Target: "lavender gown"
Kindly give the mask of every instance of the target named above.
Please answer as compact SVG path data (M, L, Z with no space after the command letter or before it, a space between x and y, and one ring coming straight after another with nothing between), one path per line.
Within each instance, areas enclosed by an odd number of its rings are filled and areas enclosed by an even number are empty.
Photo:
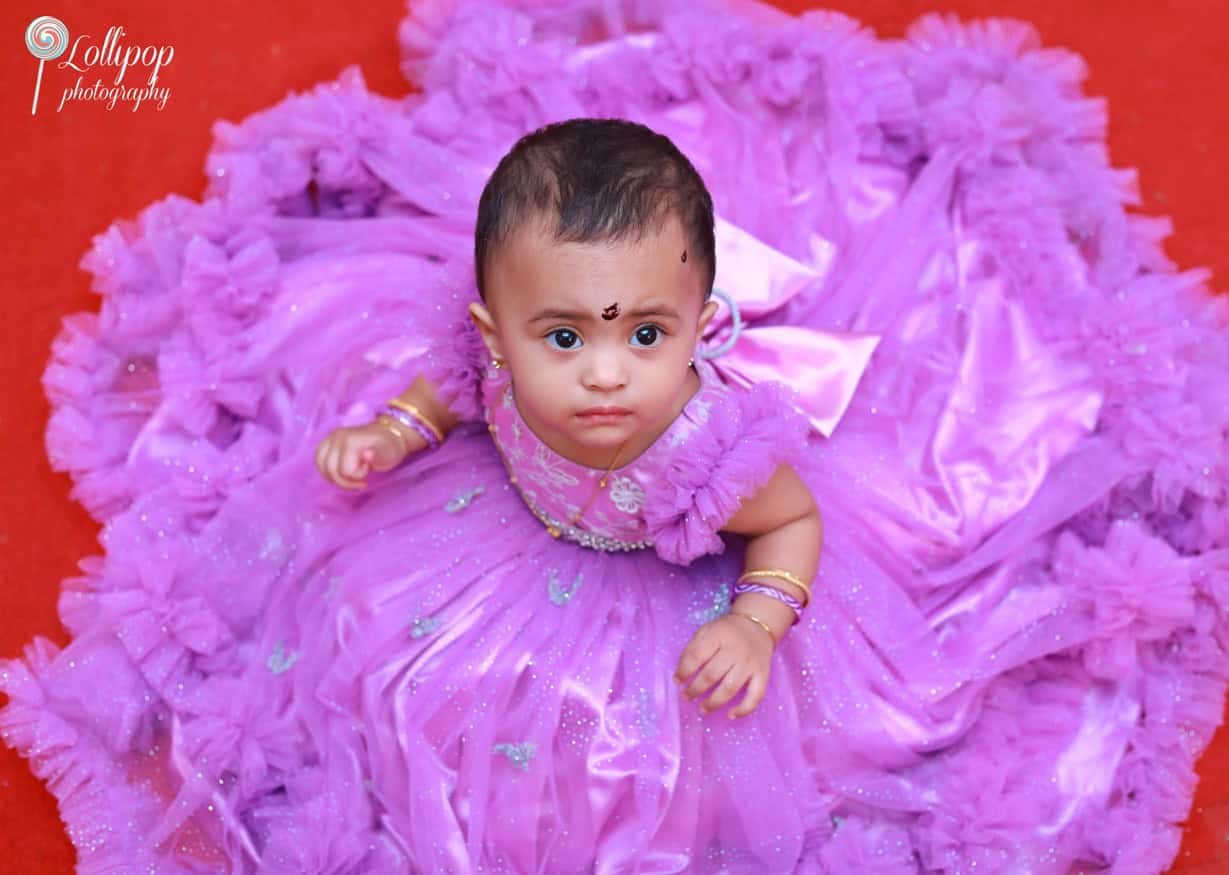
M406 71L423 90L396 101L368 94L357 71L217 131L202 203L172 196L99 236L84 262L102 296L101 312L68 316L47 369L49 458L75 478L74 494L104 526L104 555L86 558L59 602L72 642L63 652L41 638L0 668L0 731L56 793L83 872L407 873L412 872L989 873L1162 872L1174 856L1195 783L1193 764L1220 721L1227 680L1229 577L1227 306L1161 255L1164 222L1132 216L1133 179L1106 164L1103 107L1080 96L1078 58L1038 47L1025 26L924 18L902 42L881 42L843 17L819 13L797 20L751 5L664 15L654 2L417 3L400 31ZM596 473L556 458L521 424L464 318L476 198L495 161L522 132L577 114L634 117L672 136L707 179L722 220L718 286L740 303L746 326L727 356L698 362L703 390L570 535L554 539L538 516L565 518ZM765 701L746 719L701 714L669 682L681 648L699 625L723 611L742 545L716 533L740 499L788 460L814 489L827 529L814 602L777 650ZM358 422L420 372L438 381L465 423L443 444L350 494L325 483L311 464L314 445L337 425ZM705 343L715 348L734 335L728 312Z

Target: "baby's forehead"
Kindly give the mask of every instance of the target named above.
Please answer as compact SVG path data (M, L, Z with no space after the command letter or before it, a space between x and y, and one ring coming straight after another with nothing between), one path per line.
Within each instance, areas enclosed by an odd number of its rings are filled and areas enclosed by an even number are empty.
M520 223L509 231L491 253L492 261L499 261L505 255L547 270L567 269L578 263L582 265L598 262L642 263L668 269L688 262L688 245L687 236L680 222L672 218L642 227L622 229L616 233L604 233L602 228L562 229L557 219L546 218Z
M705 278L693 259L686 261L681 247L655 245L625 245L618 241L580 243L556 242L514 246L494 260L488 275L488 293L496 299L515 301L518 308L551 303L581 306L591 310L605 309L616 303L624 310L654 301L679 303L702 293Z
M703 300L707 282L700 258L689 257L687 236L679 219L671 217L647 227L632 229L615 235L562 233L559 217L542 216L519 223L490 250L487 263L486 292L489 301L498 308L501 304L522 313L531 308L551 305L574 310L581 307L594 314L617 303L623 311L657 302L687 308L690 296Z

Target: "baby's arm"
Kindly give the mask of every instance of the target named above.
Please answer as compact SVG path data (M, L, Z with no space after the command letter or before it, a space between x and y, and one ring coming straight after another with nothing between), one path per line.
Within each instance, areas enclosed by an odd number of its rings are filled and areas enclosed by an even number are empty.
M445 403L440 400L435 386L420 375L411 384L397 399L414 404L445 436L460 422L458 418Z
M699 705L702 713L713 711L731 701L745 687L747 691L741 702L727 713L731 719L747 715L757 707L765 694L772 652L795 618L793 608L772 597L754 592L744 592L735 598L728 613L700 628L685 647L675 672L675 681L684 685L683 695L693 700L713 688L711 695ZM816 573L823 534L822 520L812 494L790 465L782 465L752 498L745 500L722 530L749 536L744 565L747 571L782 570L809 584ZM805 606L809 595L794 584L776 577L750 578L789 593Z
M768 569L784 570L800 578L809 585L816 574L823 538L822 518L812 494L790 465L782 465L754 496L746 500L722 530L749 536L745 559L745 572ZM733 602L731 607L759 618L772 627L774 640L779 641L794 621L795 615L789 606L769 596L756 593L742 593ZM805 605L809 594L788 581L773 577L753 580L785 591Z
M428 440L417 431L387 416L381 415L365 425L338 428L329 434L316 448L315 457L316 466L327 480L345 489L361 489L366 487L366 477L370 470L387 471L401 463L407 456L428 446ZM458 424L459 418L440 400L433 384L420 376L397 398L412 405L445 436Z

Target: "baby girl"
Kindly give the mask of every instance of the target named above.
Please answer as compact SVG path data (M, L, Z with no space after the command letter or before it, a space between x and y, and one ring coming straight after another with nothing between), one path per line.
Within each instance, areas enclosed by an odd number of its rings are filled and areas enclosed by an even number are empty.
M474 263L478 294L468 310L494 366L510 379L516 412L535 437L565 460L603 472L596 491L606 490L611 472L634 464L663 436L702 387L695 361L701 336L719 306L712 296L716 256L712 199L697 171L669 139L635 123L617 120L577 119L547 126L521 139L499 163L482 193L477 220ZM746 536L745 568L729 612L699 627L679 657L674 675L689 700L711 693L699 706L704 714L717 709L746 689L747 695L729 717L751 714L765 694L773 650L809 599L822 541L822 520L811 493L789 464L782 464L753 494L747 495L720 531ZM314 461L325 478L343 489L365 489L369 471L387 471L442 440L459 420L431 383L420 376L371 423L336 429L318 445ZM583 530L595 493L570 519L571 527Z

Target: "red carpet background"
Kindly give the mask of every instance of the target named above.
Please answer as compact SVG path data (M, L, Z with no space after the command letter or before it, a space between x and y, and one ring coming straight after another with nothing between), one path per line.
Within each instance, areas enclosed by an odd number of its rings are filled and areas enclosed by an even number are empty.
M50 470L42 444L49 410L38 381L63 316L98 305L77 265L92 236L170 193L200 198L212 122L220 117L233 121L332 77L349 64L359 64L372 91L396 97L408 90L397 69L395 28L403 13L404 0L366 0L362 4L299 0L293 4L234 0L173 4L135 0L8 0L0 12L3 152L0 162L3 317L0 321L0 612L0 657L15 656L34 634L67 643L54 609L61 579L77 574L77 560L99 551L94 522L68 498L69 479ZM1177 228L1166 249L1182 268L1211 267L1214 289L1229 290L1229 172L1224 144L1229 136L1229 4L1216 0L835 0L825 3L779 0L790 11L821 5L847 12L886 36L899 35L918 15L937 9L967 18L1012 17L1033 22L1046 45L1074 49L1091 67L1086 90L1109 100L1111 159L1116 166L1138 168L1144 213L1171 215ZM128 45L171 46L175 54L157 83L171 89L164 109L70 101L57 113L61 95L78 74L45 64L37 116L29 113L39 64L23 47L29 21L47 13L64 20L72 35L89 34L98 46L110 26L123 26ZM58 819L55 801L14 753L0 745L0 873L69 873L75 855ZM1229 872L1229 733L1223 728L1198 766L1202 777L1174 872L1195 875Z

